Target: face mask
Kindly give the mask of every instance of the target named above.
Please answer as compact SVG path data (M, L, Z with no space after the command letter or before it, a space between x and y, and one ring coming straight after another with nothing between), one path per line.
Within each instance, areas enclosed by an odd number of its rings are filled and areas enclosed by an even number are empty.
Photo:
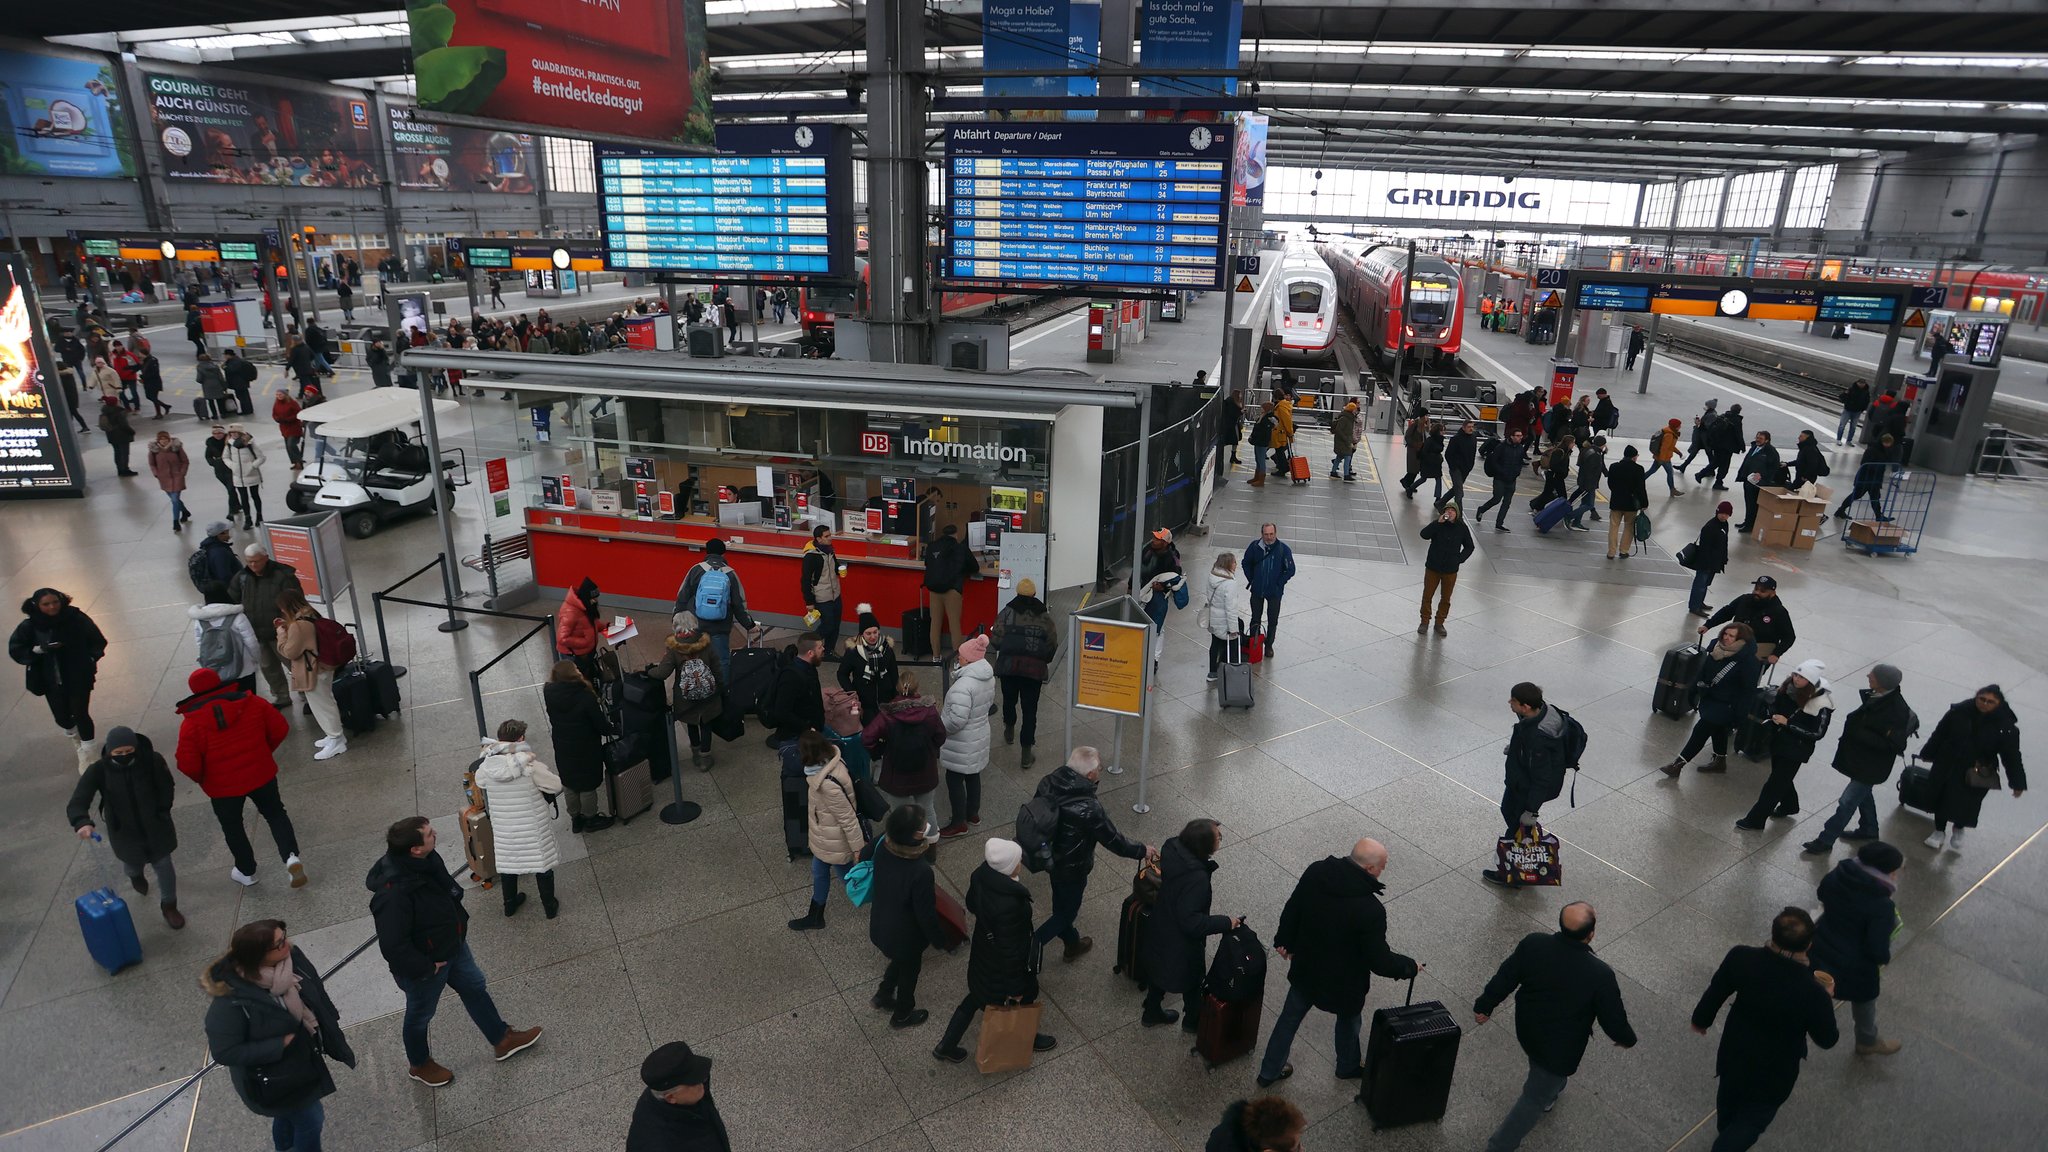
M111 758L113 763L122 767L126 767L132 764L134 760L134 755L132 754L114 754Z

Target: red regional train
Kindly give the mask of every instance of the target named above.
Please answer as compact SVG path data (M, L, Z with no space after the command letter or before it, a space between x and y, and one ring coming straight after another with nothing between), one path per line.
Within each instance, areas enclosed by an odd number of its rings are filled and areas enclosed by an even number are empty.
M1325 243L1319 251L1336 278L1339 297L1351 313L1363 339L1375 358L1384 364L1403 351L1419 364L1446 366L1460 354L1462 332L1462 282L1456 270L1439 255L1416 253L1413 274L1403 286L1409 259L1405 245L1379 244L1361 248L1345 239ZM1397 317L1405 331L1396 331Z

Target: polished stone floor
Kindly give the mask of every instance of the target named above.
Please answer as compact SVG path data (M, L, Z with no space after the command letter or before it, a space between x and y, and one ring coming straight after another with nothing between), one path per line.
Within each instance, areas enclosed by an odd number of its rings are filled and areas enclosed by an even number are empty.
M1827 864L1799 854L1839 781L1820 757L1802 774L1803 813L1756 835L1731 828L1765 773L1743 760L1724 778L1657 774L1685 732L1648 709L1659 652L1691 633L1680 590L1659 579L1518 571L1489 530L1459 588L1446 640L1414 636L1423 503L1387 499L1406 564L1317 555L1309 534L1338 504L1229 484L1213 522L1277 520L1301 552L1274 659L1260 666L1255 709L1220 713L1207 687L1193 612L1172 616L1146 766L1131 724L1107 798L1122 827L1155 843L1198 815L1223 821L1215 906L1268 934L1300 869L1368 834L1388 843L1391 943L1428 964L1415 996L1442 999L1468 1024L1444 1122L1375 1134L1333 1070L1327 1016L1304 1025L1284 1087L1315 1121L1304 1148L1477 1149L1509 1104L1523 1075L1509 1008L1475 1028L1468 1006L1503 954L1573 898L1598 905L1600 954L1617 969L1641 1043L1626 1053L1600 1042L1528 1149L1704 1152L1712 1137L1714 1040L1690 1034L1685 1017L1726 947L1760 941L1781 904L1810 905ZM675 829L648 815L600 835L563 838L560 919L500 916L495 893L472 893L474 949L508 1018L547 1028L535 1050L495 1065L452 999L437 1018L437 1053L458 1080L437 1092L405 1080L395 993L374 949L333 981L361 1061L329 1101L328 1148L379 1152L618 1149L648 1048L681 1037L716 1057L715 1091L739 1148L754 1150L1198 1149L1225 1103L1253 1091L1250 1060L1205 1073L1177 1031L1140 1028L1137 992L1110 971L1125 865L1105 859L1081 915L1096 952L1045 974L1046 1026L1061 1045L1026 1071L990 1077L928 1057L940 1024L895 1034L866 1002L881 969L860 913L834 894L824 932L792 935L783 921L801 912L808 873L783 858L773 764L756 738L723 747L716 771L681 778L704 818ZM370 936L364 877L390 820L415 812L452 819L475 734L467 676L526 626L489 620L451 638L431 610L392 607L386 623L408 710L335 760L314 764L303 731L286 743L282 780L313 882L293 892L268 860L254 889L235 887L204 797L180 778L181 934L136 899L145 963L111 978L87 960L68 904L94 881L95 864L61 820L74 772L69 747L12 674L0 686L8 743L0 775L0 1152L92 1148L205 1062L197 975L241 921L276 915L318 961L331 964ZM1908 856L1899 899L1906 926L1879 1005L1885 1031L1906 1047L1888 1060L1817 1051L1764 1148L2037 1149L2048 1112L2048 857L2040 799L1994 796L1963 854L1921 847L1929 825L1882 790L1883 828ZM1712 600L1757 571L1775 574L1802 633L1796 655L1824 659L1847 697L1874 661L1902 666L1907 697L1927 721L1986 680L2006 687L2037 762L2048 687L2038 575L2047 543L2040 490L1944 480L1924 549L1914 559L1869 560L1839 548L1769 554L1744 541ZM86 500L0 504L0 600L49 584L69 591L111 637L94 709L103 728L126 723L169 746L190 660L182 538L150 484L99 479ZM1546 813L1567 847L1563 888L1505 894L1477 879L1492 850L1508 686L1540 682L1593 736L1575 799ZM264 1149L268 1133L215 1074L124 1143L129 1149ZM1001 745L986 775L982 829L941 853L942 882L957 889L1036 781ZM364 597L432 557L435 529L417 521L348 547ZM487 717L541 719L535 686L547 657L529 648L483 677ZM965 955L929 960L921 995L941 1018L964 988ZM1653 505L1666 554L1706 516L1705 492ZM1053 765L1068 719L1051 691L1041 718L1042 766ZM485 521L465 492L457 545L473 552ZM1183 538L1189 565L1242 537ZM1591 533L1555 544L1578 565L1604 541ZM1083 716L1074 739L1107 745L1112 726ZM1380 982L1368 1007L1398 1003L1405 989ZM1286 991L1276 956L1265 1026ZM221 501L202 489L193 501L202 521ZM479 425L509 419L486 398ZM200 432L171 421L196 454Z

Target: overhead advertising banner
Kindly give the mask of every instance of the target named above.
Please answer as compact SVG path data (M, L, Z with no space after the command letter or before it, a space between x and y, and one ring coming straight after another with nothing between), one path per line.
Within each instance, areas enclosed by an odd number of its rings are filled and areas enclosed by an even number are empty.
M577 133L707 145L714 140L704 0L410 0L407 5L418 101L422 111L500 122L543 126Z
M414 118L414 109L395 105L387 107L396 185L406 189L529 195L535 192L534 172L536 163L533 136L524 133L432 124Z
M1498 176L1425 170L1337 169L1316 180L1312 168L1278 165L1266 169L1265 211L1268 221L1311 221L1339 215L1370 222L1423 221L1468 222L1507 228L1530 225L1557 224L1628 228L1633 224L1640 184L1521 176L1509 180Z
M143 74L154 138L161 149L167 178L282 187L370 188L378 185L375 132L368 95L337 90L309 90L152 72Z
M79 494L84 486L70 413L53 408L51 392L58 392L58 406L64 402L56 378L57 363L47 343L28 268L19 254L0 257L0 496L26 494Z
M1237 69L1243 19L1242 0L1146 0L1140 27L1140 66L1155 73L1140 79L1141 94L1162 97L1236 92L1236 79L1225 77L1176 75L1189 69Z
M1238 129L1233 166L1233 184L1232 205L1261 207L1264 201L1269 120L1265 114L1243 113L1238 116Z
M991 71L1032 71L1038 75L1018 76L991 76L984 78L984 95L991 98L1005 96L1062 97L1070 94L1067 78L1072 0L984 0L982 11L984 69Z
M0 49L0 174L20 176L57 176L99 178L131 178L136 174L130 139L129 110L122 105L112 66L103 59L85 59Z

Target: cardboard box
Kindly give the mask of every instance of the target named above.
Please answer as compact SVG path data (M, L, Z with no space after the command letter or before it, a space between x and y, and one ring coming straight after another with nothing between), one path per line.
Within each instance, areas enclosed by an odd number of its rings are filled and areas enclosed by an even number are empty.
M1811 524L1801 521L1789 541L1789 546L1796 550L1813 550L1820 536L1820 527L1817 522Z
M1767 526L1760 522L1753 534L1754 539L1763 546L1782 548L1792 546L1797 532L1796 525L1793 521L1787 520L1778 526Z
M1892 546L1904 544L1905 531L1896 525L1868 520L1856 520L1849 525L1848 532L1850 540L1862 544Z
M1752 527L1752 534L1759 542L1772 543L1768 538L1789 537L1798 525L1797 505L1787 505L1776 510L1767 510L1760 504L1756 520Z

